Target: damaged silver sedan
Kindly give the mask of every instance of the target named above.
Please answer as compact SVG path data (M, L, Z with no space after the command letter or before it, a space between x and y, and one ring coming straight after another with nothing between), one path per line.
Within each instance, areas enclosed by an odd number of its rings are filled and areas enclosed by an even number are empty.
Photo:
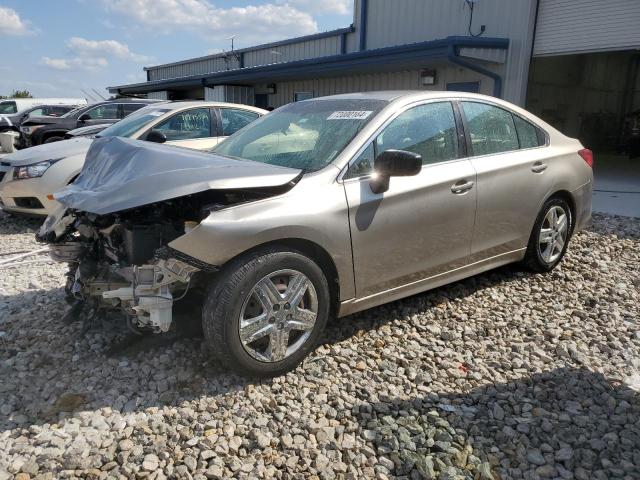
M295 368L313 348L330 316L343 316L454 281L519 260L537 272L549 271L561 261L573 232L587 224L591 215L592 153L524 110L497 99L472 94L444 92L377 92L320 98L286 105L239 131L208 154L120 138L101 139L93 143L79 179L54 196L64 206L46 220L37 238L50 244L53 258L70 264L66 289L73 315L90 316L118 312L135 331L160 333L170 330L178 301L201 305L204 336L215 356L229 367L244 375L275 376Z

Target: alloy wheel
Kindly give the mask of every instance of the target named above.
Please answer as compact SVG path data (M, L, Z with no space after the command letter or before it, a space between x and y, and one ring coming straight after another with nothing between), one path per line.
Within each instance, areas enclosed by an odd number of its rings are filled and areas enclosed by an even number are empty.
M318 297L312 282L301 272L294 270L280 270L266 276L256 283L245 299L240 312L239 327L240 340L246 352L255 359L265 362L278 362L293 354L302 347L311 334L315 325L318 313Z
M538 246L542 259L546 262L550 264L556 261L562 254L568 235L568 217L567 213L562 207L555 205L549 209L543 221L540 229Z

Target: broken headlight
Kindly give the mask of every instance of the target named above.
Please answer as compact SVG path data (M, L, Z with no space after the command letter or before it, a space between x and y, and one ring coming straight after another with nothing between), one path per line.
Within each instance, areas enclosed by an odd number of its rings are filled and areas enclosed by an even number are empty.
M60 160L62 159L60 158L54 159L40 162L33 164L14 168L13 177L14 180L27 179L41 177L45 173L48 168Z

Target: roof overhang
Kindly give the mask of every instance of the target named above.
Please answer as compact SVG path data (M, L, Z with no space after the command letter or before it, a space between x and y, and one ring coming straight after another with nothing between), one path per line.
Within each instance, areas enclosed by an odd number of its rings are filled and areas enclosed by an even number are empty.
M108 87L111 93L131 94L201 86L211 86L222 84L250 85L258 83L353 74L424 66L426 61L450 58L452 49L456 51L467 48L506 50L510 44L507 38L485 38L452 36L447 38L424 42L308 59L218 72L142 83Z

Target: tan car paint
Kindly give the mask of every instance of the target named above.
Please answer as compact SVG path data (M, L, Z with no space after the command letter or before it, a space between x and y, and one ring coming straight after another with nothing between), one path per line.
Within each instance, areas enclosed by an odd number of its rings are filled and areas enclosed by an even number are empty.
M569 193L576 210L575 229L581 229L590 219L592 171L578 155L581 145L520 108L495 98L471 94L443 92L418 92L399 96L370 122L329 166L316 173L308 174L286 194L213 212L195 229L172 242L170 246L207 263L219 266L247 250L264 243L293 238L312 242L327 252L333 260L338 273L342 316L467 277L523 258L536 217L544 201L558 191ZM348 166L390 120L406 108L434 101L466 99L488 103L513 111L545 130L549 136L549 145L530 149L426 165L416 177L392 178L388 192L376 195L371 191L368 178L342 180ZM452 186L462 180L474 182L473 188L462 195L452 192ZM541 171L536 171L539 162L547 166Z

